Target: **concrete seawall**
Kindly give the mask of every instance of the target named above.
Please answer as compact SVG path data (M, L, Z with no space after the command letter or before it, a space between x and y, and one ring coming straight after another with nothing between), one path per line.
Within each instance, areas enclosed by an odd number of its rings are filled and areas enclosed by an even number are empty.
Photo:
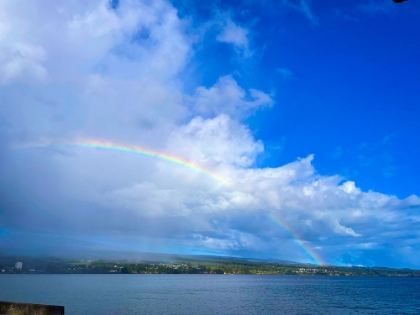
M0 301L0 315L64 315L64 306L47 305L37 304L20 303L10 302L6 302Z

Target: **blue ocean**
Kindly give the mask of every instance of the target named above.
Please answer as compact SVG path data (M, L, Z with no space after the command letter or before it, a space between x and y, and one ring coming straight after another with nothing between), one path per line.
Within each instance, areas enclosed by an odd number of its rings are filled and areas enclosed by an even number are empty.
M420 314L420 278L374 277L281 276L229 275L26 275L6 274L0 276L0 300L33 303L52 304L65 306L65 315L108 314L132 315L137 314L414 314Z

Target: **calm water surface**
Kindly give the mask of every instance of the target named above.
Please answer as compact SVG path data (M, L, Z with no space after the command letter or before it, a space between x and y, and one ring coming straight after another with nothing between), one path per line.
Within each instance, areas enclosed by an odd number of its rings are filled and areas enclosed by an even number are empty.
M123 315L142 314L420 314L420 278L383 278L300 276L176 275L0 275L0 300L34 303L65 305L66 315L79 314L119 314Z

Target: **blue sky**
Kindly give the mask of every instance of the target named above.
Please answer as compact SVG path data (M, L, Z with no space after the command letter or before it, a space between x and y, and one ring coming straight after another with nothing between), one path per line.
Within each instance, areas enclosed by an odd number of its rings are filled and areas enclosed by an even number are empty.
M277 105L269 110L260 112L246 120L256 136L267 144L267 155L259 161L261 166L274 166L292 161L297 157L314 153L317 158L313 163L322 174L340 174L351 180L356 180L361 187L406 197L412 193L418 194L420 189L416 174L420 172L418 165L413 158L419 151L418 107L420 94L416 92L420 79L417 74L419 46L418 9L415 2L397 6L390 1L364 2L344 1L344 4L309 2L314 21L303 13L281 4L230 3L223 6L236 20L250 27L251 48L256 56L250 60L239 60L234 58L220 59L220 49L225 53L230 48L223 44L200 52L198 58L206 58L206 62L201 64L197 72L210 74L210 82L207 76L202 78L204 84L211 84L221 74L235 73L235 78L242 86L257 87L273 93ZM219 10L212 6L205 11ZM278 149L271 152L270 146Z
M39 5L24 0L9 1L0 4L0 244L6 253L72 254L153 252L214 254L313 262L319 259L329 264L420 268L420 168L416 158L420 154L419 119L420 49L419 4L411 0L398 4L384 0L321 2L304 0L266 1L141 1L75 1L58 4L52 0ZM124 146L134 145L181 160L224 180L218 181L188 168L158 159L108 150L87 148L76 144L89 141Z

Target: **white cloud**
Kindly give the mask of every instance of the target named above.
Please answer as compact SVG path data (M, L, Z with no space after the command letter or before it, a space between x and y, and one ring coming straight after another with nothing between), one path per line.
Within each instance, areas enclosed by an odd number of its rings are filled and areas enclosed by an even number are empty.
M55 73L54 80L61 80L63 76L87 74L94 72L104 72L107 76L127 78L136 78L146 75L150 75L158 79L164 79L177 74L184 65L189 53L190 46L183 30L186 24L177 17L177 12L168 2L159 0L147 5L142 1L122 1L117 11L110 10L108 0L97 0L84 3L77 1L67 4L59 4L53 1L37 4L22 0L6 1L2 8L8 13L7 26L1 27L7 30L0 46L2 51L15 46L24 47L20 50L31 51L20 54L26 56L36 65L43 61L43 66L49 72ZM21 12L23 6L28 14ZM11 57L17 57L15 52ZM148 36L141 36L144 32Z
M252 166L255 160L256 155L263 151L263 144L259 141L255 141L252 136L250 130L243 125L233 120L226 115L220 115L212 119L205 119L197 117L190 121L187 125L181 126L170 135L168 142L168 151L174 152L176 156L180 156L190 159L200 165L208 166L212 168L225 166L243 168Z
M0 96L7 101L1 104L0 121L7 125L6 143L15 142L36 143L38 148L9 149L1 142L0 191L6 198L0 207L4 225L17 229L40 229L86 235L141 235L142 240L167 239L182 241L192 247L206 247L211 249L264 251L280 255L285 252L296 253L296 244L290 241L290 236L269 218L276 217L294 230L308 246L322 247L324 255L334 255L338 243L358 239L361 244L384 243L418 225L418 216L410 216L405 209L420 207L420 199L415 195L403 200L377 192L363 191L352 181L343 182L339 176L323 176L314 169L312 155L278 167L260 168L255 164L257 156L264 152L264 145L241 120L255 110L273 104L271 97L262 91L242 88L231 76L223 76L211 87L198 87L192 95L186 95L180 75L194 52L193 41L185 30L186 22L180 19L171 4L165 1L123 1L116 11L109 8L107 1L41 2L17 0L0 2L1 8L9 18L0 22L0 70L0 81L8 87L0 90ZM195 165L202 171L150 157L120 152L73 147L55 147L64 140L82 137L99 138L115 141L119 144L136 144ZM219 36L219 40L230 43L239 49L247 49L249 44L246 30L230 22ZM409 253L415 251L414 245L405 243L400 252Z
M355 183L352 181L346 181L339 187L348 194L354 194L356 195L361 193L360 189L356 188Z
M270 96L263 92L258 90L252 89L249 92L249 97L247 94L237 83L231 76L223 76L215 84L215 85L209 88L202 87L198 87L192 99L192 109L197 113L202 115L213 116L221 114L226 114L235 117L240 117L247 114L252 110L265 106L270 106L274 103Z
M361 235L355 232L352 228L346 227L342 225L338 222L336 221L332 221L332 228L335 233L341 235L347 235L355 237L357 237L361 236Z
M231 19L227 19L223 28L222 32L218 35L216 39L220 42L228 43L233 45L237 51L242 53L246 57L250 57L252 53L249 49L249 41L248 37L249 31L241 27L234 23Z
M45 80L47 76L47 71L43 66L43 62L46 57L45 51L42 47L28 44L16 43L16 44L4 47L3 46L0 52L0 62L1 66L0 71L0 84L7 84L18 78L22 79L31 78L41 81Z
M8 84L18 79L26 81L30 80L41 81L47 77L47 71L44 64L47 56L46 51L43 46L39 44L36 40L29 35L33 31L26 20L24 15L20 12L22 7L18 1L8 1L1 1L0 7L0 11L3 12L0 22L0 85ZM27 8L30 11L34 10L30 4Z

